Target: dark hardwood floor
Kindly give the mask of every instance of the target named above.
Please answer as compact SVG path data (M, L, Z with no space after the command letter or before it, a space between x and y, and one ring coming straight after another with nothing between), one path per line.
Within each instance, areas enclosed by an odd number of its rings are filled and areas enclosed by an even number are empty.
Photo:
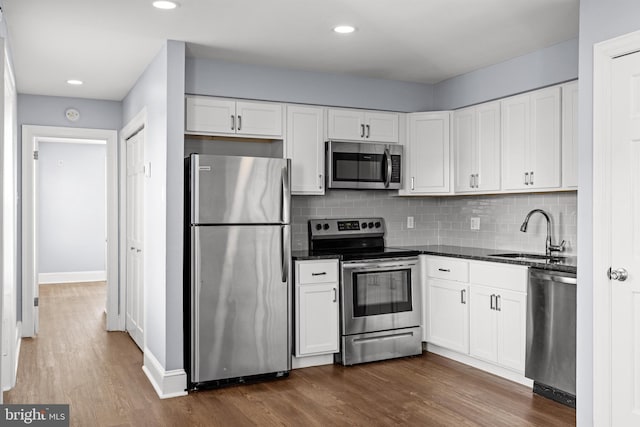
M525 387L430 353L421 356L348 367L334 365L295 370L285 379L193 393L186 397L160 400L142 371L142 353L125 333L104 331L104 308L106 288L104 284L88 283L84 284L42 285L40 289L40 332L37 338L22 340L17 387L4 394L5 403L70 403L71 426L268 426L275 425L308 426L344 425L495 426L575 426L575 410L533 394Z

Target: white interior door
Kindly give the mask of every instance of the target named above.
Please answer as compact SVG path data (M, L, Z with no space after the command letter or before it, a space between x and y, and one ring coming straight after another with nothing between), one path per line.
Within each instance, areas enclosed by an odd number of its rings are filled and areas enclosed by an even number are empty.
M140 348L144 349L144 314L143 305L144 299L143 276L143 239L144 177L144 128L127 140L126 145L126 238L127 242L126 271L126 330Z
M611 222L612 226L611 241L611 268L615 271L610 280L611 292L611 426L640 425L640 241L640 166L640 52L614 59L612 67L612 115L611 119L612 185ZM629 277L624 280L625 269Z

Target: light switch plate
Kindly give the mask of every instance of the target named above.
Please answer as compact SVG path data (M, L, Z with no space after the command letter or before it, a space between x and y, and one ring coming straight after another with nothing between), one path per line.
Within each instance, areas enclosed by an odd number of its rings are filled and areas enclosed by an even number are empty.
M413 229L415 227L414 218L413 216L408 216L407 219L407 228L409 229Z
M480 218L478 217L472 217L470 226L471 230L480 230Z

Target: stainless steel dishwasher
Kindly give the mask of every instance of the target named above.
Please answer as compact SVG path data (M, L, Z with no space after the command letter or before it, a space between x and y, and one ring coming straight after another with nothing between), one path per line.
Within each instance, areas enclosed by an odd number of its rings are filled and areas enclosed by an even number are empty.
M575 274L534 268L529 268L527 304L526 351L525 376L534 380L534 392L575 408L576 350L576 292L577 282Z

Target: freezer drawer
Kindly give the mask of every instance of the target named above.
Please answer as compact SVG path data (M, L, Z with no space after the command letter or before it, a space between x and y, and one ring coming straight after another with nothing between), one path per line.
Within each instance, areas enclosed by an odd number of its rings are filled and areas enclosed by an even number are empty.
M289 226L207 226L191 227L192 254L191 293L191 340L190 383L196 383L289 371L291 366L291 325L290 320L291 282L289 241Z

